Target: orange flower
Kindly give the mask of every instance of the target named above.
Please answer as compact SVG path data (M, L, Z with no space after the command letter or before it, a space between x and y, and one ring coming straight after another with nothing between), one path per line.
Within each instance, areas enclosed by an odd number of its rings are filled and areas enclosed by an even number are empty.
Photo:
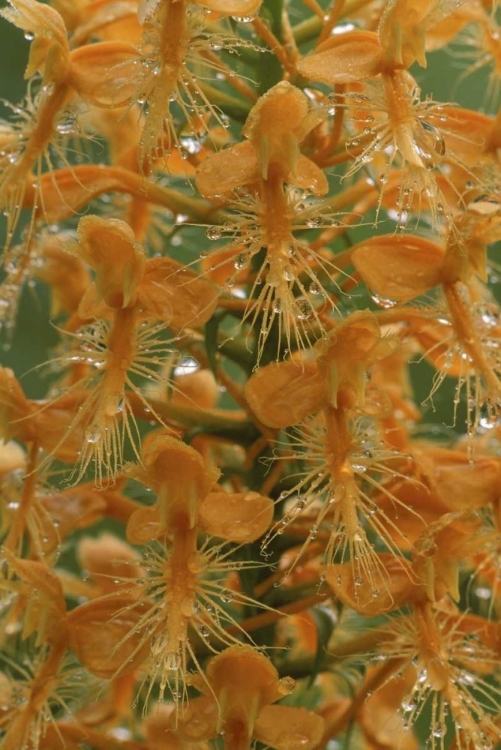
M322 737L323 721L318 715L301 708L270 705L292 691L295 682L289 678L279 679L277 670L265 656L245 645L234 645L209 661L205 678L196 680L197 687L208 696L193 700L187 710L181 713L178 719L177 731L188 739L195 740L211 739L223 730L226 750L249 750L253 738L277 750L298 750L302 748L313 750Z

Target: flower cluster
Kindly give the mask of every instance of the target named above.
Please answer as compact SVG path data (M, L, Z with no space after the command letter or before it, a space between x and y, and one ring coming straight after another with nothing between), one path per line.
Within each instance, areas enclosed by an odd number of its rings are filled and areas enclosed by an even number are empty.
M474 750L501 746L501 314L495 244L501 239L500 118L497 108L501 86L500 8L487 0L10 0L0 13L29 40L26 96L0 120L0 209L5 217L0 289L0 332L6 359L0 369L0 750L352 750ZM426 95L423 67L462 65L452 100L473 71L485 72L486 98L482 113ZM46 356L32 359L31 385L16 363L23 338L23 313L37 301L37 329L47 333Z

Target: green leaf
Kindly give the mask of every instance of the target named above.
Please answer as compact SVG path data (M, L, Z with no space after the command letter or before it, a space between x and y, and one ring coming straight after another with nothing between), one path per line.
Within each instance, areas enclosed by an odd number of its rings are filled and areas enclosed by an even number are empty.
M275 36L281 40L282 19L284 0L264 0L262 7L261 14L265 19L269 19L271 29Z
M281 65L275 56L261 55L260 64L258 69L259 93L264 93L277 83L283 79L283 71ZM264 0L261 10L260 16L264 22L268 24L271 30L278 40L282 42L282 22L283 0Z
M207 357L210 368L217 382L218 380L218 368L217 364L218 344L218 335L219 327L225 314L221 315L213 315L211 319L205 324L205 344Z
M332 611L328 608L324 606L318 606L308 610L315 623L317 631L317 649L308 683L308 687L312 686L316 677L321 670L325 658L325 654L328 643L336 626L336 619Z

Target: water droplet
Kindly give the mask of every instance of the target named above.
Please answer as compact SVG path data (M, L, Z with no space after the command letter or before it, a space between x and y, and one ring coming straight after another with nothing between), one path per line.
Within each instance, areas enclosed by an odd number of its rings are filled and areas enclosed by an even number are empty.
M59 122L56 127L57 132L62 135L67 135L76 134L76 127L75 123L73 119L66 119L66 120Z
M411 699L406 702L405 701L402 703L402 707L403 711L407 712L412 711L416 708L417 704L416 700L412 699Z
M245 268L248 266L250 258L248 253L240 253L235 257L234 264L235 269L240 270Z
M440 156L444 156L446 152L446 148L444 139L440 131L425 120L421 120L421 125L426 132L431 134L434 142L434 152Z
M369 293L374 302L379 306L388 309L393 307L398 304L397 301L381 296L375 292L369 289Z
M280 743L279 746L282 747L298 748L302 746L310 745L310 737L306 735L296 731L285 731L280 733L277 739L277 743Z
M221 227L216 225L212 226L209 226L206 230L206 235L209 240L218 240L221 238L222 232Z
M279 682L280 688L280 692L283 692L283 694L288 694L292 692L295 688L296 682L292 677L287 676L282 678Z
M440 724L441 725L435 725L435 726L432 731L433 736L439 738L444 736L446 732L446 730L445 726Z
M180 145L187 155L186 159L190 155L195 155L199 153L202 149L202 145L198 139L193 136L181 136L179 140L180 141Z
M166 668L170 671L176 671L180 668L181 664L181 658L180 654L176 652L177 653L171 653L167 654L166 663Z
M319 217L312 217L308 219L307 218L306 224L308 228L317 228L321 226L323 222L321 218Z
M313 311L313 309L309 301L305 298L297 298L295 302L296 314L296 318L299 320L307 320L311 318Z
M418 676L418 683L422 684L423 683L427 680L428 675L427 674L427 670L424 668L422 668L419 673Z
M221 593L221 599L223 603L231 603L233 600L233 592L229 590L223 590Z
M500 321L500 315L499 310L496 305L488 304L480 305L477 309L477 313L480 319L481 323L488 327L494 327L498 325Z
M86 432L86 439L89 444L96 444L101 440L102 436L101 430L97 427L94 427Z
M256 16L250 15L248 16L231 16L232 20L239 23L250 23L254 21L255 17Z
M477 587L475 590L475 595L480 599L485 600L489 600L492 596L492 592L489 588L485 587Z

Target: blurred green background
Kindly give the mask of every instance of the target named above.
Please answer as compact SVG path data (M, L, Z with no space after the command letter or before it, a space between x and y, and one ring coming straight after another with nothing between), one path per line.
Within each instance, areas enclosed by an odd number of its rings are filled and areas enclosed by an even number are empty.
M18 377L22 377L23 387L31 398L39 398L46 392L46 385L39 372L33 372L32 368L49 357L49 347L55 343L57 337L54 331L47 324L49 313L47 296L38 286L24 290L20 307L15 334L7 339L4 335L0 341L0 365L11 367ZM29 48L29 42L24 37L24 33L0 17L0 117L9 118L10 114L5 102L17 103L21 101L26 91L26 83L24 76ZM2 217L0 248L3 242L5 223ZM5 7L8 3L0 2L0 7Z

